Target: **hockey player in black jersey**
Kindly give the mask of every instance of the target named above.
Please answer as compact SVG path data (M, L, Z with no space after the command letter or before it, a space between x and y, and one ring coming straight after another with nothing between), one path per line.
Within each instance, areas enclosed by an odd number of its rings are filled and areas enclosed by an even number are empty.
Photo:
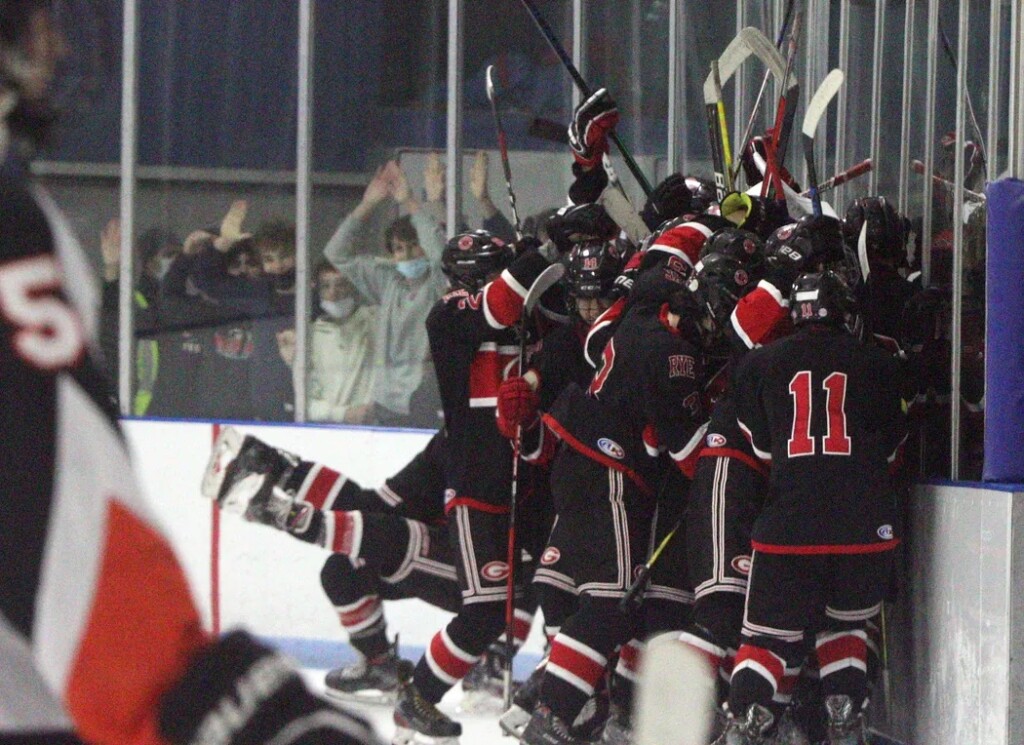
M686 273L666 264L655 269L659 280L674 287L669 302L636 303L619 323L602 356L602 365L586 391L573 384L565 388L534 434L541 460L553 457L552 487L558 519L549 539L541 569L560 576L578 593L578 607L553 639L541 687L541 698L522 737L529 745L576 742L571 725L605 673L610 654L635 634L635 617L620 612L619 603L631 583L634 569L646 555L655 503L658 461L650 455L665 450L677 466L689 475L706 420L700 393L703 375L700 332L694 321L691 294L685 289Z
M903 416L896 363L884 350L860 341L861 324L853 294L838 274L829 271L799 276L790 295L791 316L797 332L765 348L751 351L737 369L735 393L737 420L758 458L771 467L765 506L753 526L751 566L741 645L733 671L728 704L730 719L719 742L734 745L762 742L773 730L780 711L772 700L787 672L799 667L806 649L805 635L821 629L814 640L832 742L863 742L863 711L866 698L866 621L878 612L888 578L892 550L898 541L888 476L888 465L903 436Z

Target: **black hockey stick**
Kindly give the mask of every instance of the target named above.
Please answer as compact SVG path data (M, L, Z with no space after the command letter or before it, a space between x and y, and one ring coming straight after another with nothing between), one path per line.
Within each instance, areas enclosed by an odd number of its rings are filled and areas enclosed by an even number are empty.
M766 70L756 99L743 134L738 144L741 153L749 140L753 129L754 121L758 113L767 89L767 84L771 76L771 70ZM776 48L780 50L788 32L797 0L789 0L784 15L784 19L775 44ZM734 173L734 180L738 174L741 160L737 159L737 167Z
M814 141L817 128L827 109L829 104L838 92L844 80L844 73L838 69L833 69L818 88L807 107L802 128L803 147L808 173L809 189L813 207L813 215L822 216L821 197L818 188L817 174L815 164Z
M620 601L619 607L622 612L629 612L638 594L645 588L653 568L661 554L681 527L681 519L675 523L672 529L661 541L643 565L636 570L635 578L624 596Z
M494 65L489 65L486 70L486 91L491 107L496 129L497 141L501 159L513 221L514 230L517 240L521 240L523 236L516 203L516 197L512 185L512 175L509 161L506 135L498 107L493 79Z
M569 73L577 87L586 99L594 92L584 79L573 63L570 57L532 0L522 0L523 4L533 19L538 28ZM610 140L615 144L628 168L648 198L652 195L653 189L637 163L614 131L609 134Z
M513 444L513 457L509 512L509 521L507 555L508 573L506 590L505 627L505 664L503 689L505 709L510 708L512 703L513 661L515 654L515 635L514 631L516 578L519 561L516 526L519 465L521 449L521 428L517 426L516 435ZM526 323L530 315L544 293L560 280L565 270L564 264L556 263L547 267L532 283L525 299L518 326L519 336L519 376L524 374L526 351Z
M967 109L971 119L971 122L977 136L983 163L988 164L987 153L987 147L976 116L971 97L969 87L965 93ZM954 68L954 71L958 70L958 60L943 26L940 21L939 26L940 36L945 53L949 58Z

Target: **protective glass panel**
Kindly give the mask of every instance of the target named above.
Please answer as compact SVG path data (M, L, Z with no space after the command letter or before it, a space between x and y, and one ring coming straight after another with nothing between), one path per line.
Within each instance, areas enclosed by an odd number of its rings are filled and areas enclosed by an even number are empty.
M445 171L441 158L446 137L448 3L441 0L411 3L404 0L357 0L341 3L317 3L315 19L313 129L313 184L309 253L311 299L306 380L307 420L431 428L438 427L439 402L424 326L428 311L446 287L440 264L443 236Z

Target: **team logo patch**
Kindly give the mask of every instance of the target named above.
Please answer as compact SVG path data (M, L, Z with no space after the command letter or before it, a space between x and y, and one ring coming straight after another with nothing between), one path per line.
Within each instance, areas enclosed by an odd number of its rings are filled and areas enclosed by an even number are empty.
M612 440L607 438L600 438L597 443L599 449L607 455L618 460L622 460L625 456L625 451L619 444Z
M888 524L880 526L877 530L878 536L884 540L891 540L894 535L893 527Z
M741 555L733 558L731 562L732 568L738 573L745 575L749 575L751 567L751 556Z
M744 269L740 269L735 272L734 276L734 280L738 286L742 287L749 283L749 275Z
M482 567L480 571L481 576L487 581L496 582L506 579L509 575L509 571L507 563L500 561L492 561Z
M796 223L790 223L777 229L775 236L781 241L785 241L792 235L796 227Z
M551 565L560 560L560 550L556 547L551 546L546 548L541 557L540 562L543 565Z
M693 357L688 355L670 355L668 359L669 365L669 378L675 378L682 377L691 379L695 378L695 361Z
M753 255L757 249L756 245L750 238L744 239L743 246L744 252L748 255Z
M457 245L459 249L465 251L470 249L474 246L474 241L472 237L467 235L460 238Z
M728 440L722 435L718 433L707 434L706 441L708 447L717 448L724 447Z
M456 496L456 491L450 488L445 490L444 495L444 504L446 505L452 501Z

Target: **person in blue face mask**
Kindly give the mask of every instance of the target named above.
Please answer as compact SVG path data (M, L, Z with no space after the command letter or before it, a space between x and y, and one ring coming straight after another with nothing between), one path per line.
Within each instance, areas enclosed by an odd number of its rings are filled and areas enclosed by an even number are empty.
M413 196L405 175L398 163L392 160L377 170L367 187L359 204L341 223L324 249L324 258L337 269L368 304L379 306L374 334L372 410L363 421L384 426L435 428L440 424L440 401L429 353L424 322L432 306L448 289L447 280L440 265L445 239L441 226ZM361 248L358 238L378 210L397 205L401 215L389 224L384 237L387 256L367 255Z

